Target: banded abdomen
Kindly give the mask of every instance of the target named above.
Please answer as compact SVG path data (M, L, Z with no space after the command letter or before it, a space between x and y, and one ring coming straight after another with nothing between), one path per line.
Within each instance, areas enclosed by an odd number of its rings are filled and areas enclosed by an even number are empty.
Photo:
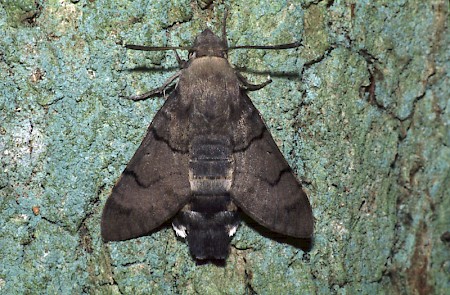
M190 201L177 215L173 222L173 226L178 236L186 238L192 255L198 259L224 259L228 256L230 239L236 230L239 223L237 208L232 202L229 193L233 176L234 164L230 142L225 137L203 136L198 136L191 141L189 153L189 178L192 194Z

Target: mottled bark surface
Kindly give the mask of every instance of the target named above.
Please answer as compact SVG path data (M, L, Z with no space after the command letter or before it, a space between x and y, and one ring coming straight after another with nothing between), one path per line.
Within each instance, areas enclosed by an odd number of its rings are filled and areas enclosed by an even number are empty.
M210 265L197 266L190 256L186 244L176 239L171 228L163 228L149 236L129 241L105 244L100 240L100 213L114 183L140 143L148 125L164 99L157 98L142 102L131 102L120 97L144 92L160 85L176 70L177 64L172 52L147 53L126 51L121 42L151 45L189 45L197 34L207 26L219 34L224 5L209 1L85 0L76 1L34 0L13 1L3 0L0 4L0 266L0 294L147 294L152 293L218 294L376 294L444 294L450 287L450 169L449 60L448 1L417 1L237 1L225 2L229 9L228 34L231 45L287 43L302 39L302 48L281 51L243 50L232 53L230 59L252 82L261 83L269 73L274 81L262 90L250 93L286 158L306 187L316 220L314 245L310 253L272 239L249 223L242 224L233 240L231 253L225 267Z

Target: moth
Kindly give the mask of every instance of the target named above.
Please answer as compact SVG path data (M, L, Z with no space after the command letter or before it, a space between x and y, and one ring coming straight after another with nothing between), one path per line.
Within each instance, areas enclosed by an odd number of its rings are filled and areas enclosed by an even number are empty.
M101 234L104 241L114 241L127 240L148 234L170 219L177 236L186 239L191 255L198 260L225 260L229 253L229 244L240 222L241 211L261 225L274 232L297 238L311 238L313 233L313 214L307 195L274 141L258 111L246 92L260 89L270 83L271 79L259 85L250 84L227 60L228 50L243 48L268 49L282 49L299 47L300 43L295 43L272 46L228 46L224 21L221 39L208 28L197 36L191 47L153 47L134 45L125 45L129 49L153 51L162 50L173 50L181 69L163 85L149 92L130 98L134 100L142 100L165 91L177 77L178 82L148 128L147 134L115 185L104 207L101 220ZM188 60L183 62L177 53L177 49L189 50Z

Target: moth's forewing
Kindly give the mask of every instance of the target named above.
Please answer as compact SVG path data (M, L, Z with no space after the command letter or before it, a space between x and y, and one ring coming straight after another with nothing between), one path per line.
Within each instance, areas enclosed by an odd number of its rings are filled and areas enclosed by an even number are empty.
M126 240L147 234L175 215L188 201L191 193L188 175L188 156L187 152L176 148L176 143L171 144L171 137L183 138L179 134L173 134L173 129L179 133L184 131L173 127L180 120L170 114L173 105L177 105L176 96L171 96L156 115L142 143L132 158L113 189L111 194L107 201L103 210L101 229L102 238L106 241Z
M287 235L300 238L308 238L312 236L314 223L311 206L305 193L266 127L259 113L255 108L246 94L242 93L240 99L243 105L240 118L245 118L242 123L246 128L253 131L242 132L236 140L243 146L234 152L235 169L230 193L235 204L253 219L270 230Z

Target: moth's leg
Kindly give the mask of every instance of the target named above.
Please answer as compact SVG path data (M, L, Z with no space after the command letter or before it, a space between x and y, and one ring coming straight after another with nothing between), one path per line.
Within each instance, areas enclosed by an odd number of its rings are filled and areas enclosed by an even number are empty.
M176 50L174 50L176 59L179 65L180 69L181 69L185 68L187 62L186 61L181 59L181 58Z
M242 75L238 72L236 71L235 73L245 89L249 91L255 91L261 89L271 83L272 81L270 77L268 77L268 80L260 84L252 84Z
M222 40L225 45L226 48L228 48L228 44L226 28L226 22L228 15L228 10L229 9L225 8L223 21L222 22Z
M181 72L181 70L174 75L167 79L165 83L161 86L145 93L138 95L128 97L126 98L135 101L143 100L147 99L152 96L157 95L164 93L165 89L177 78L180 76Z

